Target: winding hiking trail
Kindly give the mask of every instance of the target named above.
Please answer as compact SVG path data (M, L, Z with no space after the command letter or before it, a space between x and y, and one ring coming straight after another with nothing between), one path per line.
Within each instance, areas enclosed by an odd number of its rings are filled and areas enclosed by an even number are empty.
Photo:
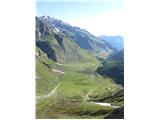
M56 93L56 91L60 85L61 83L58 83L58 85L49 93L47 95L36 96L36 104L39 100L43 100L52 96L54 96L54 94ZM66 74L63 71L57 70L56 69L52 69L53 72L60 73L60 74ZM57 64L62 65L63 64L57 63ZM59 77L58 77L58 81L59 81ZM58 76L59 76L59 75Z
M49 94L40 96L36 96L36 102L38 100L42 100L48 98L52 96L56 93L57 88L59 87L61 83L58 83L58 84Z
M39 100L43 100L50 97L55 95L56 91L61 84L62 83L58 83L58 85L52 90L51 91L51 92L46 95L38 96L36 96L36 104ZM115 108L121 108L121 106L114 106L110 103L104 102L106 103L100 102L89 101L91 102L89 103L96 104L102 106L107 106ZM89 96L90 92L89 92L84 96L83 100L86 101L87 101L91 98ZM52 69L52 71L57 73L64 74L66 73L64 72L56 69ZM91 79L93 79L95 76L91 74L89 77ZM57 63L58 65L62 65L63 64Z

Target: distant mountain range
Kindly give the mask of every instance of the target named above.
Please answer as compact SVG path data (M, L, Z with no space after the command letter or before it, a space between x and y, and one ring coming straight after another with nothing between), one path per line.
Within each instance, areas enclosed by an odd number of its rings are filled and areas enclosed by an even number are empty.
M102 35L98 37L98 38L103 40L107 42L112 45L112 46L118 50L120 50L124 49L124 41L122 36L117 36L119 35L115 36L110 36Z
M119 36L104 36L97 37L91 34L87 31L78 27L74 27L57 19L47 16L43 16L41 17L36 17L36 46L38 51L38 49L44 52L47 56L49 58L55 62L68 63L75 63L80 62L91 61L96 59L95 55L96 56L103 58L103 59L107 57L103 63L102 61L102 66L97 69L97 71L99 74L108 76L115 79L115 82L123 85L123 70L124 62L123 37Z
M53 119L83 119L87 118L92 119L116 118L117 119L124 118L124 99L123 95L124 93L123 86L115 84L117 83L123 85L123 51L119 51L116 47L111 45L110 43L95 36L91 34L87 31L78 27L72 26L60 20L47 16L44 16L35 18L36 22L36 49L35 53L36 65L36 118L39 119ZM100 105L99 103L103 104L106 103L110 106ZM102 66L98 67L101 63L102 61Z

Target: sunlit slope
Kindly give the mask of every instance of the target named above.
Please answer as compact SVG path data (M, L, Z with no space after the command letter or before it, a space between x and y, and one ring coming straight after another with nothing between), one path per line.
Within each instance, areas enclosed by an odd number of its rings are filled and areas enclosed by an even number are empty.
M71 39L66 36L61 32L60 31L58 32L55 31L56 28L50 26L50 24L47 24L43 22L38 18L36 18L36 46L40 49L45 53L47 54L48 58L56 62L71 63L83 62L88 61L92 61L92 59L94 59L90 53L82 49Z
M55 69L64 72L64 74L60 73L55 73L48 68L44 69L43 73L45 70L49 72L49 74L54 75L53 79L49 79L54 83L49 85L51 90L55 88L59 81L59 83L61 83L57 90L55 95L40 101L36 104L36 108L37 118L103 118L109 114L114 110L113 108L109 107L100 106L92 104L89 101L90 97L97 97L108 96L111 94L116 93L119 89L120 91L121 87L113 83L111 79L105 79L95 73L95 70L98 63L97 61L92 61L94 62L79 63L75 64L61 64L49 63L50 67ZM49 84L43 84L43 88L47 88ZM102 114L97 111L104 111L104 113ZM43 92L45 94L49 94L49 89L48 92ZM51 61L48 58L47 60ZM43 91L43 89L39 89L41 90ZM45 67L47 66L42 66ZM58 75L58 80L57 78Z
M55 68L55 64L52 60L48 59L47 55L44 53L38 48L36 48L36 95L41 95L49 93L58 82L56 73L54 73L51 69L51 68Z
M101 106L90 102L108 102L116 106L123 107L123 92L122 86L118 85L113 82L111 78L104 78L100 75L96 73L97 66L101 63L95 58L96 51L91 52L85 49L76 42L69 36L60 31L54 26L52 24L41 21L39 18L36 18L36 79L36 118L82 118L104 118L113 113L117 109L110 106ZM99 44L99 47L104 47Z
M62 33L70 39L71 39L81 48L85 50L88 50L93 52L98 53L103 50L104 51L109 54L110 53L114 52L115 50L114 48L102 41L98 38L92 34L87 31L87 30L79 28L79 27L72 26L62 21L49 16L42 16L38 18L44 23L47 24L50 28L50 29L54 28L57 31Z

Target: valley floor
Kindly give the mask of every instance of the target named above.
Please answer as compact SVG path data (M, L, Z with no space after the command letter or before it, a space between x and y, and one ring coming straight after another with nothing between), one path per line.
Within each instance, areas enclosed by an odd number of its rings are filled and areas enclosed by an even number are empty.
M110 78L104 78L96 73L95 74L95 70L97 67L98 63L94 62L96 63L90 63L62 64L58 63L56 64L51 68L44 67L48 72L47 74L52 74L50 81L40 79L38 79L43 77L45 78L46 77L42 75L44 71L43 72L39 71L37 71L37 80L35 80L39 83L36 85L38 93L37 91L36 104L36 118L59 118L63 119L68 118L77 118L100 119L107 118L107 116L110 116L115 113L115 109L120 111L121 115L119 116L122 117L123 116L123 112L121 113L123 110L123 88L119 85L115 84ZM36 67L39 67L44 64L42 64L37 62ZM49 86L50 89L46 89L47 85L50 85L53 84L53 86ZM51 82L51 84L45 83L46 82ZM42 90L42 86L43 88L45 90Z

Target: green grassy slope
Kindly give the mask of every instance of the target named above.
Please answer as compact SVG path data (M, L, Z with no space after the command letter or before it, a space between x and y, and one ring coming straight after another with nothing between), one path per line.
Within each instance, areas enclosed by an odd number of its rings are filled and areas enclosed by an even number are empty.
M47 54L48 58L56 62L71 63L75 63L79 62L90 61L92 59L91 54L86 51L82 49L71 39L67 37L61 32L55 32L55 28L51 27L51 25L49 24L44 23L38 18L36 18L36 46L42 50L43 52Z
M36 48L36 55L37 53L36 60L36 94L37 96L49 93L53 88L55 86L58 84L57 75L49 68L53 68L55 67L55 63L52 60L48 59L46 54L42 52L39 48Z
M61 32L58 33L54 31L53 27L48 24L42 22L37 19L36 34L36 118L104 118L114 112L116 108L104 106L97 105L90 102L91 101L96 101L109 102L115 105L119 105L123 107L123 95L119 97L119 91L123 88L116 84L109 78L104 78L95 72L100 62L96 60L96 59L90 51L90 53L79 47L74 41L67 37Z
M87 31L78 27L74 27L60 20L47 16L47 19L46 16L42 16L38 18L50 27L48 28L52 28L53 26L57 28L66 36L70 39L71 39L76 42L79 47L86 50L97 52L97 53L101 51L102 50L106 52L107 53L111 53L116 50L114 49L109 45L102 41L98 38Z
M105 79L95 73L95 70L97 66L98 62L98 61L94 60L91 62L80 63L66 64L59 65L48 59L46 55L41 51L37 48L38 49L36 50L41 52L41 54L38 58L38 60L36 57L37 78L36 82L37 96L41 95L45 95L49 93L51 90L55 88L59 81L61 84L56 91L55 95L40 101L37 101L36 106L36 117L39 118L103 118L111 113L114 109L110 107L95 105L97 104L92 104L88 101L89 97L89 96L93 98L94 97L99 98L110 95L112 93L116 93L121 87L113 83L111 79ZM66 74L61 74L55 73L49 69L54 68L56 69L64 72ZM50 66L50 67L47 66L39 62L39 60L44 62ZM108 88L112 88L109 91Z
M113 78L116 83L118 84L122 84L124 87L124 50L123 50L121 51L120 51L114 54L109 56L103 63L102 61L102 66L100 66L97 70L97 71L99 74Z

